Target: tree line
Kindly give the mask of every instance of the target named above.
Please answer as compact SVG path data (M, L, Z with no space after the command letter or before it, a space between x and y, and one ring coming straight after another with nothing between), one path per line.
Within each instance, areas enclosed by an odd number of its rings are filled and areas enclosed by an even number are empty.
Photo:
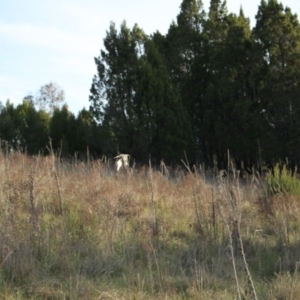
M36 97L30 95L25 97L22 103L16 106L8 100L4 106L0 101L0 145L3 151L7 152L14 151L19 151L30 155L41 154L47 155L53 150L63 156L86 156L87 151L94 151L93 137L97 135L96 131L97 127L91 113L87 109L82 109L77 116L70 112L67 105L64 101L64 91L56 84L51 82L41 87Z
M95 61L97 72L92 81L89 99L90 103L89 111L84 110L76 117L69 113L66 107L56 108L48 120L48 128L47 135L54 139L54 133L57 129L57 144L63 140L67 146L66 153L71 154L89 146L97 154L113 155L117 153L129 153L141 162L147 162L151 158L155 163L163 159L168 163L176 164L186 155L191 163L201 162L211 166L226 167L229 153L237 168L251 168L255 165L270 164L287 159L295 165L300 163L300 68L300 27L297 15L277 0L262 0L258 8L255 27L251 28L249 20L241 9L238 15L228 12L225 0L211 0L208 12L204 11L202 0L183 0L176 20L171 23L168 32L164 35L157 31L149 36L137 25L130 29L124 20L119 29L112 22L104 39L104 47ZM77 134L67 134L57 121L69 119L68 124L81 124ZM20 138L10 139L2 134L2 125L0 131L1 139L21 142ZM40 139L33 148L33 152L43 146ZM8 104L1 112L0 119L10 109ZM82 113L84 122L78 120ZM21 131L13 129L14 134ZM41 109L36 115L43 114Z

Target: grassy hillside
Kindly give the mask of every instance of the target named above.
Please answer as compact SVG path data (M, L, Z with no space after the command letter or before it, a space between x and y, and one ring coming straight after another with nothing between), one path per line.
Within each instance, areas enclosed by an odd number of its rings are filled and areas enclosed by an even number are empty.
M300 299L300 279L298 268L300 257L300 217L299 179L286 171L263 178L256 176L239 181L234 175L221 180L213 177L208 178L196 168L191 173L180 170L153 170L149 166L134 169L128 174L115 175L106 162L96 161L85 163L75 161L63 162L55 157L30 157L20 154L0 155L0 299L210 299Z

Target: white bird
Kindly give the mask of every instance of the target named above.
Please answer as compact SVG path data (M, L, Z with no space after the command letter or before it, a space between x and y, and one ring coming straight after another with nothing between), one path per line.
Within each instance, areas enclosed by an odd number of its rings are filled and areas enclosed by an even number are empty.
M119 170L123 167L127 170L129 167L129 161L130 155L128 154L121 154L113 158L116 159L115 165L116 165L117 172L119 172Z

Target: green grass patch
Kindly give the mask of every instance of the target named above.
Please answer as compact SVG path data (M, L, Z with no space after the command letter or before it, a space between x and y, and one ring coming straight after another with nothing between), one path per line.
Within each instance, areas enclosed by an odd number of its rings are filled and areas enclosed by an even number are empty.
M297 173L291 171L287 169L285 165L284 164L281 168L279 164L277 164L274 168L273 172L269 172L267 175L267 187L269 195L275 195L273 194L283 193L295 195L300 197L300 182L298 178L297 177Z

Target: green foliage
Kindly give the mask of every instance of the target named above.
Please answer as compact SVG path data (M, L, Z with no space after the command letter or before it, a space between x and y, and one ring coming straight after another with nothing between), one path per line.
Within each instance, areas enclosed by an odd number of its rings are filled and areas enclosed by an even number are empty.
M0 112L0 137L2 141L5 141L15 145L17 143L16 138L16 127L14 121L14 105L9 102L11 101L7 100L5 108L4 106Z
M19 133L20 137L19 141L20 145L20 148L26 150L30 154L34 154L40 151L44 152L46 148L46 144L48 140L49 132L50 115L43 110L37 111L31 102L24 100L22 104L17 106L15 113L15 121L18 126Z
M295 159L299 162L298 147L299 149L299 128L298 124L300 119L298 98L300 73L298 66L300 62L300 27L297 15L293 14L289 8L284 8L283 4L275 0L262 1L256 16L256 25L253 29L252 34L255 44L254 55L255 53L254 69L256 92L256 103L257 107L256 111L260 113L260 124L267 129L262 132L261 143L267 157L271 157L278 161L287 157L291 160Z
M184 150L188 152L188 156L191 161L200 160L212 165L217 161L219 167L226 167L226 154L229 149L237 165L251 169L258 159L257 150L257 140L260 144L260 160L277 161L286 157L299 163L300 157L298 153L300 112L298 102L300 72L296 67L300 61L300 28L296 15L276 1L263 1L258 9L256 26L251 30L249 20L241 9L239 15L228 13L226 1L211 0L209 10L205 13L202 0L183 0L177 18L177 22L173 22L165 36L157 32L148 37L136 24L131 31L123 22L119 32L112 22L104 42L105 48L95 60L98 72L93 81L90 98L90 109L94 117L100 124L102 135L106 137L108 146L101 149L105 152L129 152L140 161L148 160L149 153L157 161L166 157L178 162Z
M0 113L0 121L1 125L0 130L0 138L8 143L13 149L17 149L23 151L27 151L28 154L35 154L41 151L44 153L49 134L50 115L43 110L37 111L34 106L33 103L27 100L23 100L23 103L15 107L8 101Z
M68 109L67 105L65 105L60 109L58 108L54 109L50 124L50 132L49 134L52 141L52 145L54 150L60 151L63 156L75 154L76 149L75 145L76 141L76 131L77 129L75 125L75 116Z
M22 104L15 106L8 101L4 107L0 110L0 138L3 145L7 145L9 149L17 150L22 152L26 152L32 155L40 153L47 154L48 152L47 147L51 137L53 149L60 152L63 156L70 156L76 153L85 155L87 148L96 153L97 150L94 144L94 139L99 130L90 111L83 109L76 118L68 109L67 104L60 108L55 108L52 114L43 110L36 110L33 102L28 97L23 100Z
M146 37L144 33L136 26L131 30L127 27L126 22L122 22L119 34L113 23L112 23L104 41L106 51L102 50L99 57L94 59L97 66L98 74L94 78L91 90L90 103L94 118L102 123L104 131L110 134L110 138L115 149L115 153L119 151L129 151L133 147L135 136L135 129L134 124L138 122L133 100L135 94L138 77L138 57L142 54L143 50L142 42Z
M124 22L121 26L119 34L113 24L112 24L105 40L106 52L102 51L100 56L95 60L98 67L98 72L91 89L91 110L95 118L100 121L103 129L109 135L114 152L129 152L140 161L147 161L150 153L153 158L160 159L164 157L168 161L179 161L183 154L184 150L188 151L191 145L190 126L177 89L173 86L161 56L155 44L136 26L130 31Z
M189 153L189 149L191 144L191 128L185 111L177 90L173 85L169 77L166 69L162 62L162 59L154 43L150 41L145 44L145 60L142 65L141 74L142 72L142 86L143 90L138 92L137 97L140 97L146 107L148 114L147 120L141 116L142 121L145 125L152 124L146 133L150 138L149 149L151 154L156 158L165 158L167 162L174 161L179 161L183 154L184 149Z
M255 27L250 28L250 22L241 7L238 15L228 12L226 2L221 0L211 0L208 11L204 11L203 0L183 0L177 17L165 35L158 32L148 35L136 24L130 29L124 21L118 30L112 22L104 40L104 47L95 61L97 72L93 79L90 91L90 111L84 109L75 117L66 106L60 106L65 94L56 84L50 83L42 87L35 102L32 96L27 96L22 103L16 107L8 101L5 105L0 105L0 138L7 146L34 154L44 152L50 136L55 151L61 150L63 156L78 154L84 156L87 150L96 155L115 156L118 152L130 153L138 162L145 163L151 158L157 163L163 159L169 164L179 163L186 153L190 163L200 162L210 166L227 167L228 150L237 168L251 169L263 160L268 164L289 159L295 166L300 164L300 107L299 103L300 85L300 25L296 14L276 0L262 1L258 8Z
M267 186L269 194L272 195L280 193L286 193L291 195L295 195L300 197L300 180L298 179L296 170L292 171L287 169L285 165L281 166L277 163L273 171L268 173L267 176Z

